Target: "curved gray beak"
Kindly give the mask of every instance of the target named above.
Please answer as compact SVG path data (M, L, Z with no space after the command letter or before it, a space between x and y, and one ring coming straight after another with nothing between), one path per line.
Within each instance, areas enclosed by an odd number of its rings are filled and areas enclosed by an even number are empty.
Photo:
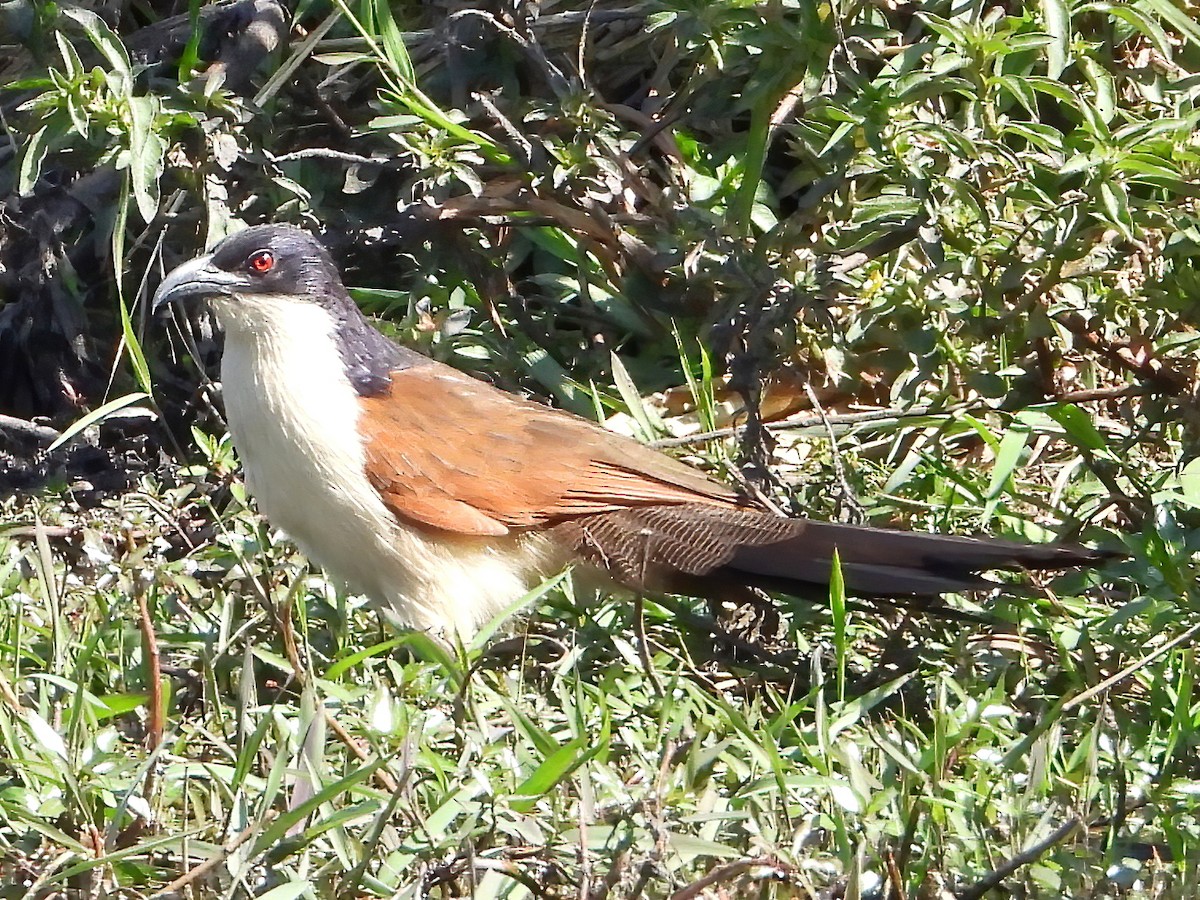
M245 286L243 280L236 274L221 269L213 265L211 255L205 255L182 264L169 273L156 290L152 303L152 311L157 312L168 304L191 299L199 299L216 295L232 295L237 289Z

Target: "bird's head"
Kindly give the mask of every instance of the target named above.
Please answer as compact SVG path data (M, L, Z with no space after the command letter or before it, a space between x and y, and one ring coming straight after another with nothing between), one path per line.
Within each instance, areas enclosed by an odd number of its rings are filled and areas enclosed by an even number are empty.
M341 358L340 371L361 395L373 395L389 389L391 371L424 360L420 355L396 345L369 324L347 292L328 252L313 236L292 226L272 224L250 227L221 241L210 253L184 263L167 275L154 294L153 309L157 311L169 304L208 300L228 338L245 346L283 348L314 365L333 347Z
M209 300L223 326L254 328L257 321L271 311L279 311L295 304L316 304L324 308L335 320L343 318L353 306L340 279L337 269L325 248L311 235L293 226L272 224L252 227L225 238L209 253L178 266L163 280L154 296L154 311L174 302L182 305L201 300Z

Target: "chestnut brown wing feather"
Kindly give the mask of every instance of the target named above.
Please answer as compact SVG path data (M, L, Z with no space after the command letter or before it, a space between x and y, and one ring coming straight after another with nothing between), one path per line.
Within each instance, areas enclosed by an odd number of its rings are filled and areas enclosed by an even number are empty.
M361 399L367 475L391 512L404 521L458 534L501 536L511 531L555 524L578 517L648 505L705 504L734 507L738 499L732 491L678 461L575 416L525 401L433 361L393 372L389 392Z

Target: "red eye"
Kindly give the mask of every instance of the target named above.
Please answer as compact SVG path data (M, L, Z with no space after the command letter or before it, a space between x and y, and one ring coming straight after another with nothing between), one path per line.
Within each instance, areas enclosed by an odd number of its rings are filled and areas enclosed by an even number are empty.
M254 253L247 259L246 266L251 272L262 275L267 273L274 267L275 259L272 253L266 250L261 250Z

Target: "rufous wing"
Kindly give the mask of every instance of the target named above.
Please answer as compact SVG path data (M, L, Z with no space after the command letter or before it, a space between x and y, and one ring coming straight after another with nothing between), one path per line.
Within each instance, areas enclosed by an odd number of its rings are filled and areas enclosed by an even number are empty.
M710 504L731 508L738 505L736 494L691 467L578 417L520 399L433 361L392 372L390 390L360 399L368 478L392 513L407 523L465 535L500 536L514 531L553 525L584 516L649 505Z

